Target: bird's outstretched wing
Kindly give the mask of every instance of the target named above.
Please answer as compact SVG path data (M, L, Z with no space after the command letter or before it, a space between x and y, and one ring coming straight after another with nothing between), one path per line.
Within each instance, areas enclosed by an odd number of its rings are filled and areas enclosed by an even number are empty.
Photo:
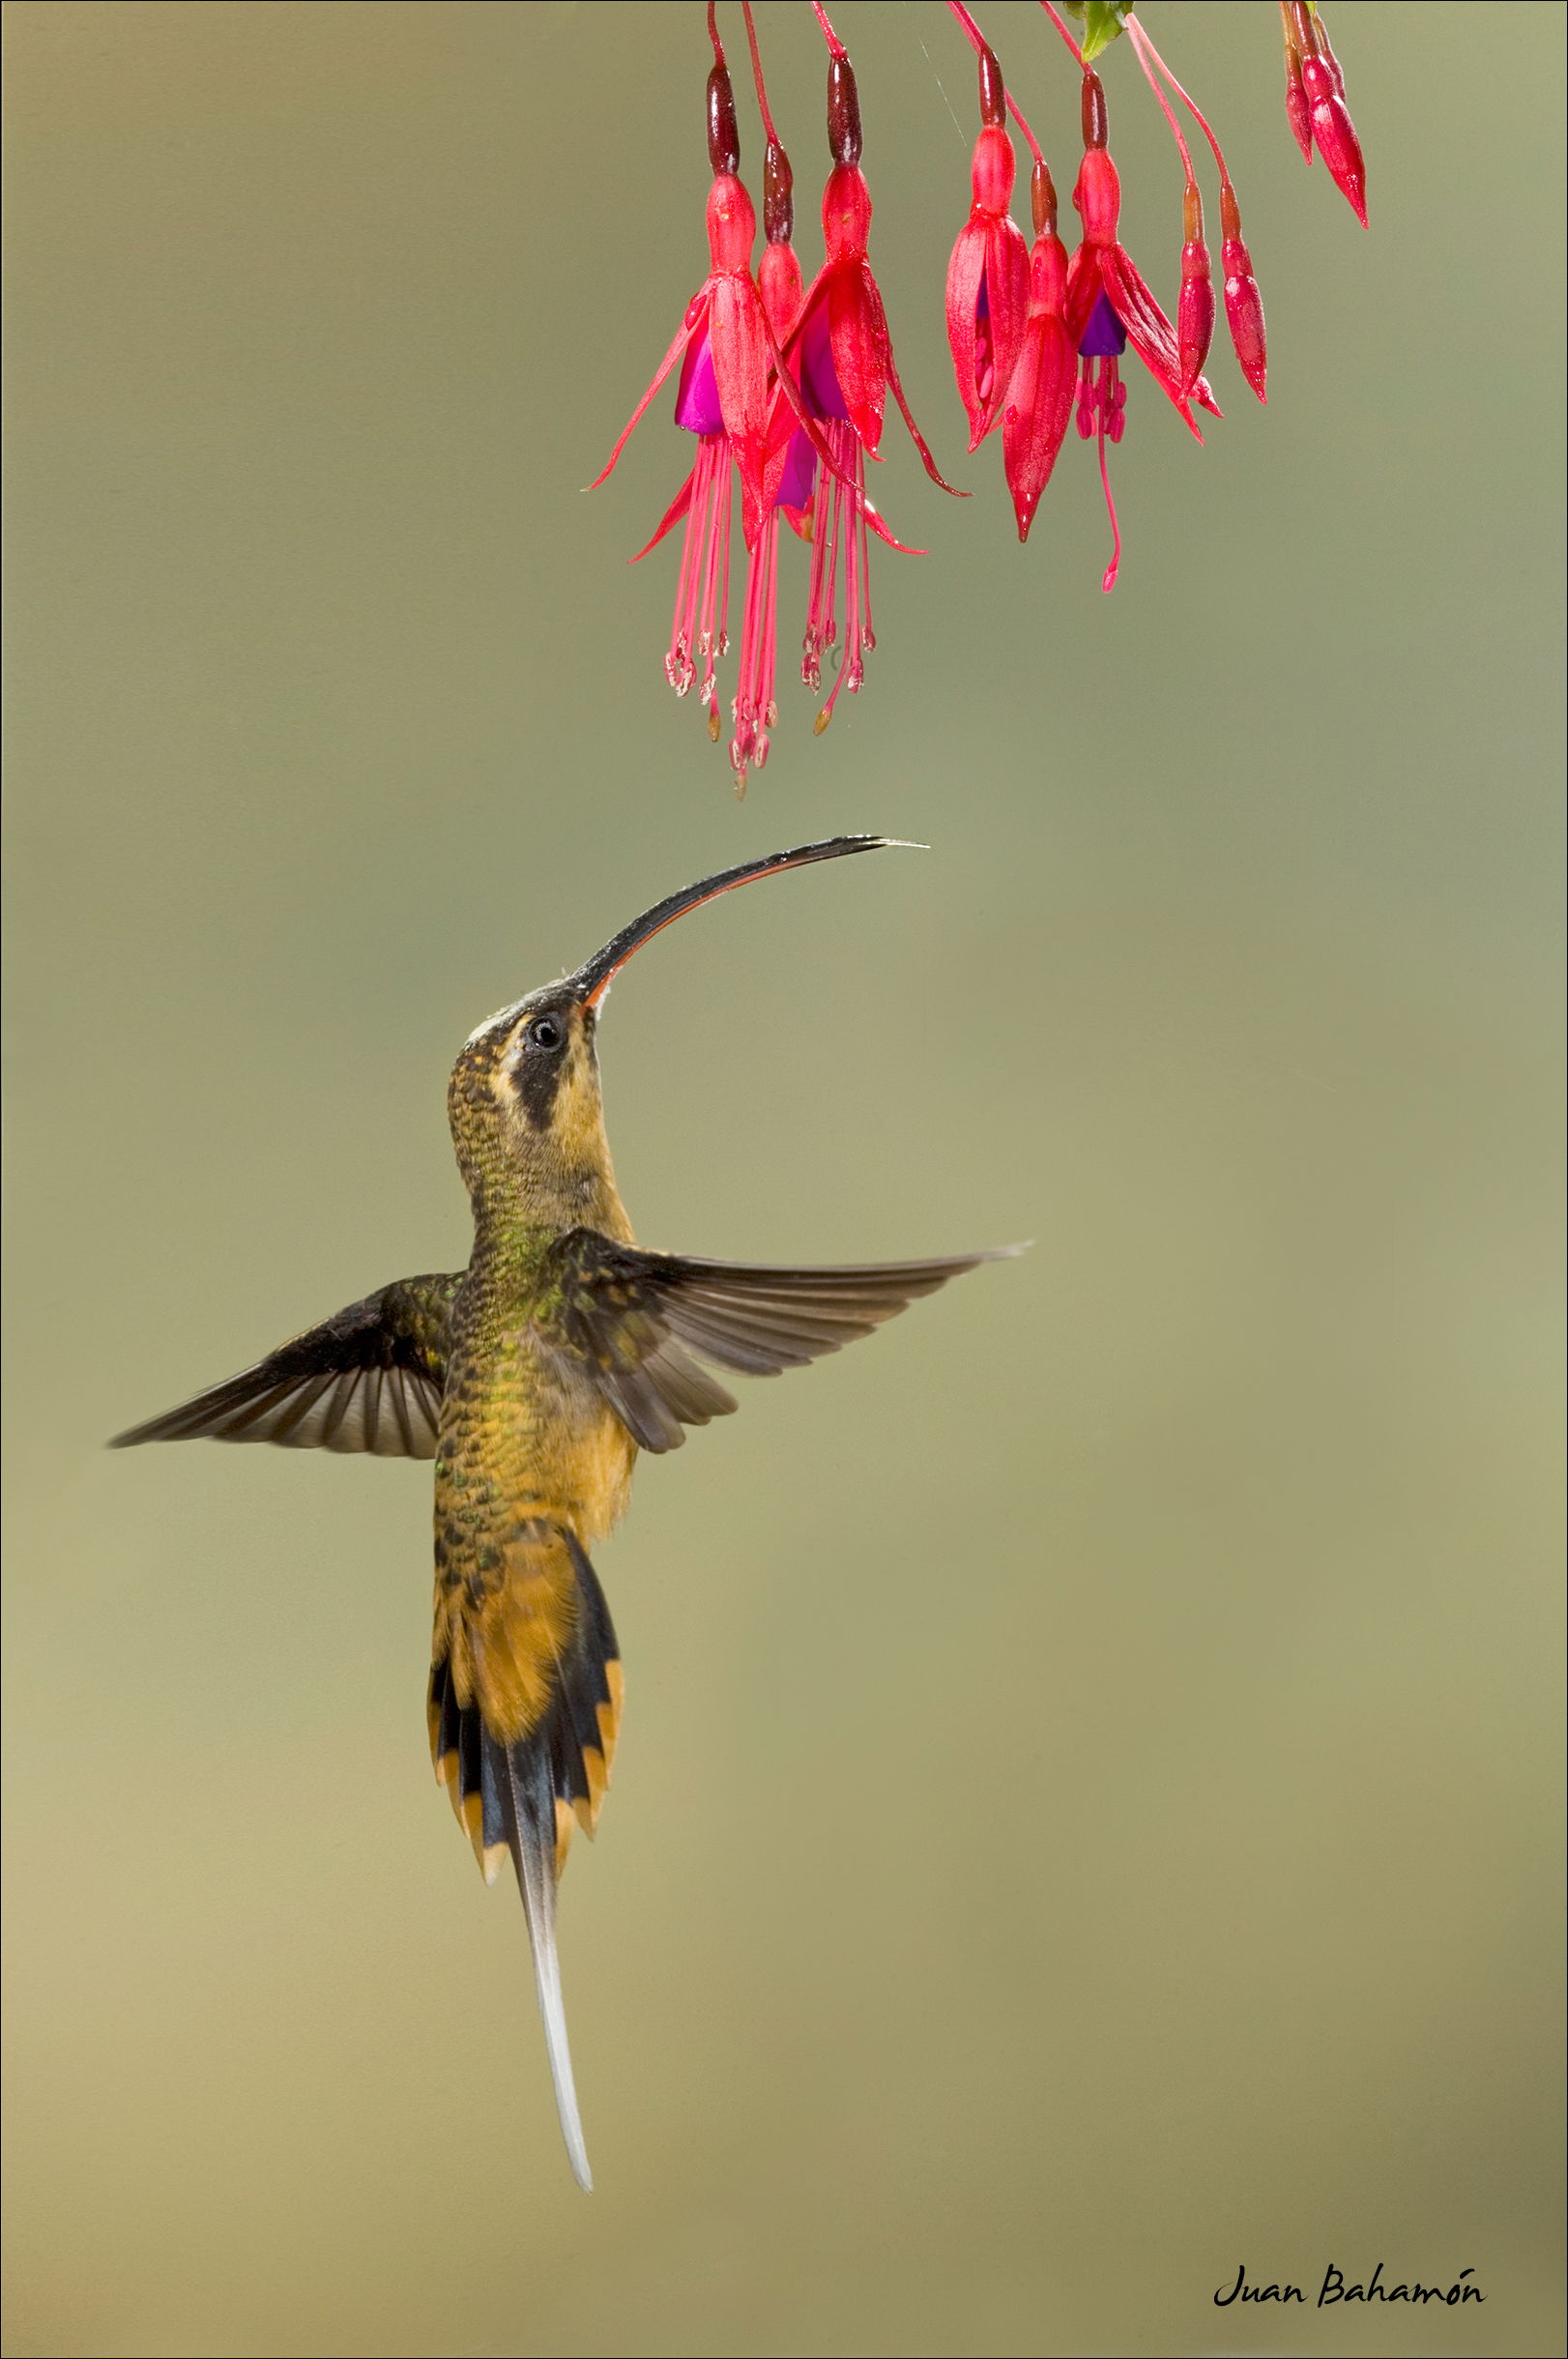
M430 1274L395 1282L284 1344L261 1361L163 1414L116 1437L113 1447L195 1437L420 1458L433 1458L446 1376L448 1313L461 1274Z
M616 1243L595 1231L577 1228L556 1241L545 1267L537 1324L544 1333L589 1373L642 1449L659 1453L682 1445L685 1426L705 1424L739 1405L700 1361L751 1375L770 1375L807 1362L871 1331L918 1297L985 1261L1009 1257L1023 1248L895 1264L793 1268L728 1264L650 1252Z

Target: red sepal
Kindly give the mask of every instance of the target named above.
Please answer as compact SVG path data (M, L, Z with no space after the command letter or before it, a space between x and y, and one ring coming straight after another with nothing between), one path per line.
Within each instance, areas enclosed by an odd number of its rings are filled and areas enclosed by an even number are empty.
M652 551L687 513L691 504L696 477L695 467L688 476L650 539L628 563L635 564Z
M1029 309L1030 256L1021 232L1010 218L975 206L953 248L946 280L946 321L957 385L970 422L972 452L998 422L1021 346ZM982 352L979 296L983 285L987 297L986 351ZM990 371L982 393L981 365Z
M1364 158L1351 119L1336 82L1336 74L1323 58L1303 55L1301 67L1302 80L1309 104L1312 136L1331 177L1350 205L1362 226L1368 226Z
M635 408L599 474L587 488L591 490L602 484L617 463L627 441L669 373L707 320L712 282L710 278L688 306L682 324L653 379Z
M1266 336L1262 298L1245 244L1238 238L1228 238L1223 242L1224 298L1229 328L1241 371L1261 401L1266 400Z

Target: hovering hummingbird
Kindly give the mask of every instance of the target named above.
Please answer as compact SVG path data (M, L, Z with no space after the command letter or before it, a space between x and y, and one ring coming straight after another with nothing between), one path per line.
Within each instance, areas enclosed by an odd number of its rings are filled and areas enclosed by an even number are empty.
M595 1033L612 980L637 948L683 914L750 880L892 844L892 838L837 837L733 867L658 902L572 975L507 1006L472 1033L453 1065L447 1099L456 1156L472 1201L475 1239L467 1270L397 1280L285 1344L250 1368L119 1437L113 1446L200 1437L435 1460L435 1602L428 1713L432 1759L489 1883L509 1854L523 1901L562 2130L577 2183L592 2187L565 2025L555 1935L556 1891L574 1824L595 1831L623 1709L617 1636L589 1553L624 1513L637 1451L666 1452L738 1402L703 1364L765 1377L838 1349L995 1253L882 1265L794 1268L727 1264L639 1249L616 1187L602 1119Z

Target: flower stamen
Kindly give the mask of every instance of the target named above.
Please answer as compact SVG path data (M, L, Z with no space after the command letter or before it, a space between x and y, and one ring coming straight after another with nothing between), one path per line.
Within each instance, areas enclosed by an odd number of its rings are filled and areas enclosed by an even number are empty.
M1110 481L1106 451L1107 431L1112 441L1119 441L1121 428L1121 407L1125 399L1125 389L1115 383L1117 363L1113 360L1101 363L1102 386L1097 441L1099 471L1113 537L1113 551L1111 560L1102 577L1102 593L1109 595L1116 587L1121 553L1121 538ZM1105 370L1111 371L1114 391L1119 397L1112 413L1112 423L1108 429L1103 394Z
M735 732L729 750L738 798L744 795L748 770L765 768L769 749L769 733L777 720L774 683L775 616L777 590L779 512L771 509L762 526L749 569L742 629L740 673L732 711Z
M714 664L727 650L727 614L731 508L731 452L727 437L720 433L699 434L676 596L670 648L665 659L666 678L678 696L684 698L698 679L697 658L704 665L698 701L710 710L710 729L715 696Z

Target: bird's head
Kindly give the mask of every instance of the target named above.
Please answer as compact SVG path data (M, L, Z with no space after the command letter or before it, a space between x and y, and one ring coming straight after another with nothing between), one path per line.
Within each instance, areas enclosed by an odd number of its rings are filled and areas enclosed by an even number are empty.
M643 944L686 913L743 884L790 869L892 844L894 839L860 834L830 839L727 869L664 899L626 926L573 975L537 989L488 1019L472 1034L456 1060L449 1089L449 1111L457 1157L478 1209L510 1201L549 1225L599 1222L601 1192L612 1188L595 1038L600 1014L616 975Z

